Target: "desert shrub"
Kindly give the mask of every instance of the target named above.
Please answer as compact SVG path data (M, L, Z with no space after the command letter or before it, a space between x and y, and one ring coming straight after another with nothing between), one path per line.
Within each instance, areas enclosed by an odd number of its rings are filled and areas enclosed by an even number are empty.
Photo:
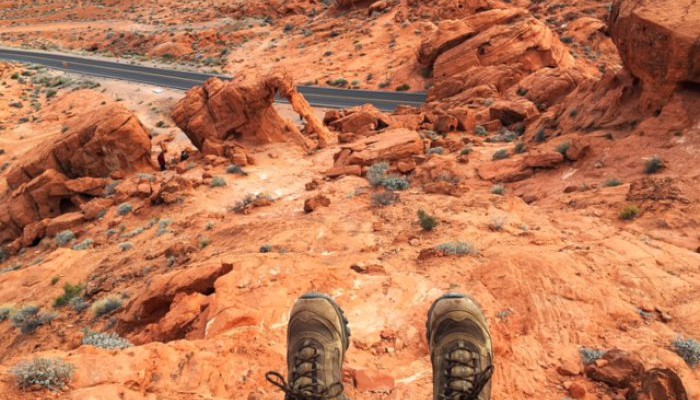
M444 154L444 148L442 147L436 147L428 149L427 154L430 155L436 155L434 154L440 155Z
M99 317L110 314L122 307L123 303L121 300L115 297L109 297L96 301L92 306L92 310L95 315L95 317Z
M83 338L82 344L101 348L109 350L119 349L120 350L131 347L132 343L115 333L102 333L94 332L87 330Z
M123 203L119 205L117 211L120 216L124 216L128 214L133 211L133 207L128 203Z
M261 246L259 250L260 253L269 253L273 251L273 246L269 244L268 244Z
M7 258L9 258L7 251L2 247L0 247L0 263L1 263L7 260Z
M492 160L501 160L505 159L509 157L509 153L507 149L502 149L495 152L492 157Z
M157 236L161 236L170 232L169 228L173 221L170 219L164 219L159 221L159 227L157 232Z
M384 181L386 178L386 174L389 168L389 164L385 162L381 162L373 165L369 168L366 174L367 179L373 187L378 187L382 186Z
M410 90L410 86L407 84L402 84L396 88L396 91L405 91Z
M540 143L546 142L547 140L547 136L545 131L544 128L542 128L537 131L534 137L535 142Z
M498 195L504 195L506 190L504 186L500 185L494 185L491 189L491 194Z
M68 284L68 283L63 286L64 293L59 297L55 300L54 305L55 308L59 308L68 305L71 300L76 297L80 296L84 288L83 285L78 284L76 285Z
M60 247L64 247L65 246L75 239L75 234L70 230L64 230L56 235L54 239L55 243Z
M10 316L13 312L14 311L12 307L8 306L2 306L4 307L0 307L0 322L4 321L10 317Z
M246 213L249 208L268 205L274 201L273 197L271 195L264 193L260 193L258 194L250 194L246 195L243 199L237 202L231 209L233 211L237 213Z
M579 352L584 363L584 365L589 365L593 363L599 359L602 358L606 351L601 350L593 349L585 347L581 347Z
M248 175L242 168L236 165L231 165L227 167L226 172L229 174L237 174L245 176Z
M381 207L389 206L395 204L399 199L399 195L392 191L389 190L376 193L372 196L372 201L374 206Z
M465 148L460 151L460 155L463 156L464 156L468 155L472 153L473 149L469 147Z
M72 249L77 251L81 251L93 248L94 242L92 239L87 239L82 242L73 246Z
M605 187L614 187L622 185L622 181L616 178L614 178L606 181L603 185Z
M693 339L689 339L685 340L679 337L673 343L673 348L678 355L685 360L685 361L690 367L694 368L700 365L700 343Z
M211 239L210 239L206 237L201 237L199 240L199 245L200 249L203 249L207 247L211 244Z
M421 209L417 214L419 219L419 223L421 227L424 231L432 231L439 224L438 220L434 216L430 215Z
M436 250L446 255L455 255L459 256L470 255L477 255L479 251L475 249L473 245L465 242L447 242L436 246Z
M210 182L210 187L214 188L217 187L222 187L227 186L227 182L226 181L223 177L217 176L215 177L213 177L211 183Z
M105 195L108 196L114 195L116 192L116 187L122 182L119 180L115 180L106 185L105 188Z
M41 388L53 391L58 391L63 390L73 377L74 371L74 366L59 359L39 358L35 358L31 361L24 361L12 368L11 372L21 390L25 390L35 388Z
M517 142L519 143L516 143L514 150L516 154L521 154L527 151L527 149L526 145L522 142Z
M407 190L410 186L410 184L406 178L399 176L392 175L385 178L385 179L382 185L387 189L393 191L400 191Z
M122 235L123 238L127 238L127 239L136 237L137 236L141 234L145 231L145 229L141 227L137 227L139 228L136 228L130 232Z
M665 168L665 164L663 160L658 156L654 156L645 163L644 173L648 174L654 174L659 172Z
M84 298L80 297L73 297L69 302L70 307L75 311L78 313L82 313L83 311L89 307L89 305Z
M29 305L22 308L10 316L14 328L19 328L22 334L31 334L39 327L43 325L49 324L58 316L53 313L40 313L40 308L33 305Z
M487 136L488 134L488 132L486 128L480 125L475 127L475 134L479 136Z
M209 231L213 230L215 226L214 222L210 221L208 221L205 226L205 230Z
M503 217L494 217L489 223L489 229L493 231L502 231L507 221L507 218Z
M571 145L571 143L569 142L565 142L560 144L559 144L556 149L556 151L566 157L566 154L569 149L570 149Z
M133 249L134 245L130 242L123 242L119 244L120 251L124 252L129 250Z
M628 205L622 209L619 215L620 219L625 220L631 220L635 218L640 214L641 210L636 206L632 205Z

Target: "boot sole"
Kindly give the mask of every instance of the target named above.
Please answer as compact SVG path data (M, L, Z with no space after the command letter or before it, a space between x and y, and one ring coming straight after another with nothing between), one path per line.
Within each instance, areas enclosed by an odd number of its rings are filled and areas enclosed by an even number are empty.
M341 322L341 325L343 329L343 334L345 339L344 344L345 350L347 350L349 346L349 340L351 336L351 331L349 326L349 322L344 312L340 306L336 302L333 298L324 294L318 293L308 293L301 296L301 299L321 299L325 300L331 304L335 310Z

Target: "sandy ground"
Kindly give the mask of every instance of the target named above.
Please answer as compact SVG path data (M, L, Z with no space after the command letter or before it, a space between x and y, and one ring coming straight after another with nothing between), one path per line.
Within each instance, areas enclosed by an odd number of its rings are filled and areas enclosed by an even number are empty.
M157 277L177 271L194 271L223 263L233 264L233 271L216 281L206 332L202 338L146 343L119 352L80 345L81 328L108 332L115 321L62 309L54 322L30 336L21 335L8 321L0 322L0 332L6 345L0 355L0 399L46 398L44 393L18 393L8 369L29 354L59 357L75 365L77 371L69 391L55 397L69 399L221 399L228 398L273 399L282 397L262 378L268 370L284 371L285 327L291 305L303 292L320 291L333 295L346 310L354 334L345 369L367 371L396 381L390 393L363 392L346 383L353 399L425 399L431 395L430 361L424 338L424 318L430 303L445 291L463 291L479 299L488 318L495 341L496 363L493 399L564 399L568 394L566 387L575 381L586 387L589 399L619 399L607 387L578 376L563 376L556 371L561 366L580 365L580 347L607 349L618 347L639 355L647 367L664 366L679 371L692 400L700 400L700 376L669 348L675 338L700 333L697 295L700 285L700 254L657 235L650 237L642 228L657 219L672 215L673 211L651 211L638 220L626 223L616 218L628 186L593 189L527 205L508 184L504 196L490 194L492 185L477 178L476 167L488 161L500 144L476 146L468 164L458 167L469 189L462 197L426 194L418 186L401 193L400 203L384 208L372 206L372 190L365 179L354 176L325 182L312 193L304 185L331 167L336 145L307 156L292 144L281 143L255 148L256 164L246 168L247 176L226 174L227 163L196 163L182 176L200 182L204 174L223 177L228 185L217 188L200 185L174 205L153 207L138 199L130 200L135 212L121 217L113 206L102 219L82 225L77 240L95 239L94 249L82 251L40 245L2 263L0 303L17 307L32 303L49 310L64 283L84 283L92 293L89 302L111 295L133 300ZM24 86L13 80L0 99L3 121L36 117L36 122L2 124L0 147L6 150L0 161L11 161L51 134L57 134L79 111L81 101L102 97L119 101L133 111L158 141L171 135L178 147L188 143L169 118L170 108L184 93L139 84L102 80L94 95L63 88L36 111L5 106L6 96L20 97ZM418 260L420 250L450 241L471 242L479 251L479 255ZM243 216L229 210L247 194L270 193L275 203ZM204 237L210 244L196 247L186 263L172 266L163 252L177 243L201 243ZM529 179L531 193L547 194L551 185L560 185L571 176L569 170ZM317 192L330 198L331 206L306 215L302 209L304 200ZM422 232L415 216L420 208L438 217L440 224L434 232ZM134 249L121 252L122 239L107 235L115 227L127 233L143 227L144 232L128 240ZM373 275L355 273L352 265L379 265L384 272ZM168 234L157 235L157 220L171 220ZM673 316L664 323L654 312L657 308ZM280 105L283 115L297 119L287 107ZM590 196L608 201L583 203ZM273 252L261 253L262 246L271 246Z

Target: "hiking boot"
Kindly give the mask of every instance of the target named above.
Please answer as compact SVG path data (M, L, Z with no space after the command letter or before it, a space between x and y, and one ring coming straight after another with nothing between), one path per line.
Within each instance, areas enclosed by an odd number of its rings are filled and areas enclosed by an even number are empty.
M427 336L430 349L433 368L433 400L489 400L491 392L491 377L494 369L492 364L493 358L492 342L484 314L474 300L461 294L447 294L435 301L429 311L427 325Z
M278 372L267 372L266 379L286 393L285 400L348 400L343 393L342 376L342 365L345 353L349 345L350 330L343 312L333 300L325 295L310 293L299 298L293 307L288 325L287 337L288 343L287 359L288 363L288 382Z

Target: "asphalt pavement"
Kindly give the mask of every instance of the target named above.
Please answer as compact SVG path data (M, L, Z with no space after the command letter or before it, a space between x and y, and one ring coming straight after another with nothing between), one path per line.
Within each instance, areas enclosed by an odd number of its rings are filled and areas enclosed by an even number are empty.
M0 48L0 60L8 60L41 65L51 68L79 74L143 83L173 89L188 90L195 86L202 85L206 80L218 75L195 72L182 71L129 64L124 62L110 61L64 54L5 48ZM420 106L424 103L427 97L425 93L354 90L309 86L298 86L298 90L302 93L312 106L332 108L346 108L369 103L384 111L392 111L399 105ZM227 76L219 76L225 79L232 79Z

